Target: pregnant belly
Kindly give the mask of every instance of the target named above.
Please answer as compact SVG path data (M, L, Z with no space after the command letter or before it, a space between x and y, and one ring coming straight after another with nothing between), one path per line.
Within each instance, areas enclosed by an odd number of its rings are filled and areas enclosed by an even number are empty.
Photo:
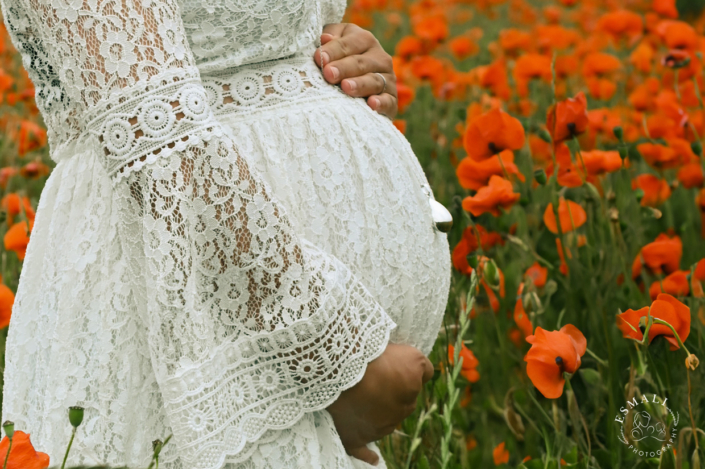
M363 101L344 96L333 88L318 84L289 99L282 99L278 94L270 105L240 110L234 106L219 110L219 119L230 128L241 152L268 182L275 197L283 204L299 234L345 262L367 287L398 325L392 336L392 342L410 344L428 354L437 336L447 299L450 276L450 258L446 235L434 229L427 193L422 189L427 181L408 143L389 121L370 110ZM304 82L311 79L299 71L287 72L287 65L278 64L272 71L258 70L264 78L271 77L271 83L298 76ZM211 86L222 90L223 83L230 82L232 90L244 88L240 79L218 79ZM321 73L316 70L305 69L304 74ZM251 78L251 70L237 72ZM242 98L237 95L233 99L237 103ZM258 89L248 88L253 95Z

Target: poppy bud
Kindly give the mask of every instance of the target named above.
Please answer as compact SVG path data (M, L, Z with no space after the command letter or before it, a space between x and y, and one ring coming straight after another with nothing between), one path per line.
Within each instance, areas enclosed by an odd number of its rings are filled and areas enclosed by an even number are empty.
M14 434L14 422L8 420L3 423L2 426L5 433L8 437L11 440Z
M548 131L547 130L542 128L537 131L537 136L547 143L551 143L552 141L551 137Z
M72 426L76 428L81 425L84 417L84 408L79 406L73 406L69 408L69 420Z
M660 219L662 216L662 212L659 210L651 207L647 207L652 216L656 219Z
M478 264L478 258L476 254L470 254L466 256L466 258L468 263L473 269L477 268Z
M591 183L588 182L584 185L586 185L590 194L592 198L596 200L600 200L601 196L599 192L595 186Z
M690 370L694 370L698 367L699 363L699 359L693 354L691 354L685 359L686 367L692 369Z
M617 222L619 219L619 213L617 209L613 207L608 210L608 214L610 221L615 222Z
M691 143L691 148L694 153L699 156L703 155L702 154L702 144L698 141L696 141Z
M485 281L487 281L489 285L494 286L499 284L499 279L498 270L494 260L490 259L485 265L484 272L484 277Z
M157 439L152 442L153 450L154 454L157 456L159 455L161 451L163 446L163 442L161 440Z
M700 458L698 452L698 448L696 448L693 453L691 461L691 469L700 469L701 467L700 462Z
M619 147L618 150L618 152L622 160L626 159L628 156L628 149L625 147Z
M537 183L541 185L545 185L547 181L547 175L544 169L539 169L534 172L534 177Z
M641 202L645 194L643 190L644 189L639 188L635 190L635 195L638 202Z
M613 133L618 140L622 141L623 137L623 130L621 126L615 126L613 129Z

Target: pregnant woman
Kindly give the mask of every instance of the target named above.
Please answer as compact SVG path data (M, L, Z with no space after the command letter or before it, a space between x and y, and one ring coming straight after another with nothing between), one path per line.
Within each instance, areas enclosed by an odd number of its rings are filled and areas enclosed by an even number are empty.
M7 25L35 84L56 165L42 193L19 285L9 336L3 416L31 434L36 446L59 462L68 439L67 407L80 404L87 410L69 462L140 467L149 463L152 439L174 435L160 459L160 466L173 469L266 468L365 468L376 462L372 441L390 432L412 407L422 379L429 379L427 355L436 337L447 298L450 272L447 238L433 223L433 194L407 142L388 119L326 82L313 57L324 24L341 21L345 0L3 0Z

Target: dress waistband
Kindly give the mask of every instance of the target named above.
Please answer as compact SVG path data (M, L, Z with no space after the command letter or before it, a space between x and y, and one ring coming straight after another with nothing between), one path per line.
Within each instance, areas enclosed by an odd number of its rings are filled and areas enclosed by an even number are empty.
M216 72L201 75L201 79L208 95L209 104L216 115L230 115L247 111L249 112L275 106L285 102L313 100L328 96L337 96L344 95L340 88L326 82L321 71L313 59L313 50L273 61L240 66Z

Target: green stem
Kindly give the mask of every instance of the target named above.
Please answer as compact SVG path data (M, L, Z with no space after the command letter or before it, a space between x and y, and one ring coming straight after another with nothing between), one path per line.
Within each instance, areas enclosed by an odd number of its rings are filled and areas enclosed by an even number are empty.
M72 431L71 437L65 454L61 468L62 469L64 469L66 464L67 459L74 439L76 431L76 430L75 426Z
M680 338L679 335L674 328L674 327L667 322L663 320L657 318L653 318L654 323L660 324L669 327L673 333L680 346L683 348L687 355L688 356L692 355L690 353Z
M8 450L7 452L3 467L3 469L6 469L8 461L12 446L12 438L9 438L8 436L9 442Z
M586 352L600 364L606 367L608 365L607 361L603 360L588 348L586 348Z
M555 429L554 421L551 418L537 400L533 394L533 392L529 391L527 393L533 402L540 411L542 414L550 424Z

